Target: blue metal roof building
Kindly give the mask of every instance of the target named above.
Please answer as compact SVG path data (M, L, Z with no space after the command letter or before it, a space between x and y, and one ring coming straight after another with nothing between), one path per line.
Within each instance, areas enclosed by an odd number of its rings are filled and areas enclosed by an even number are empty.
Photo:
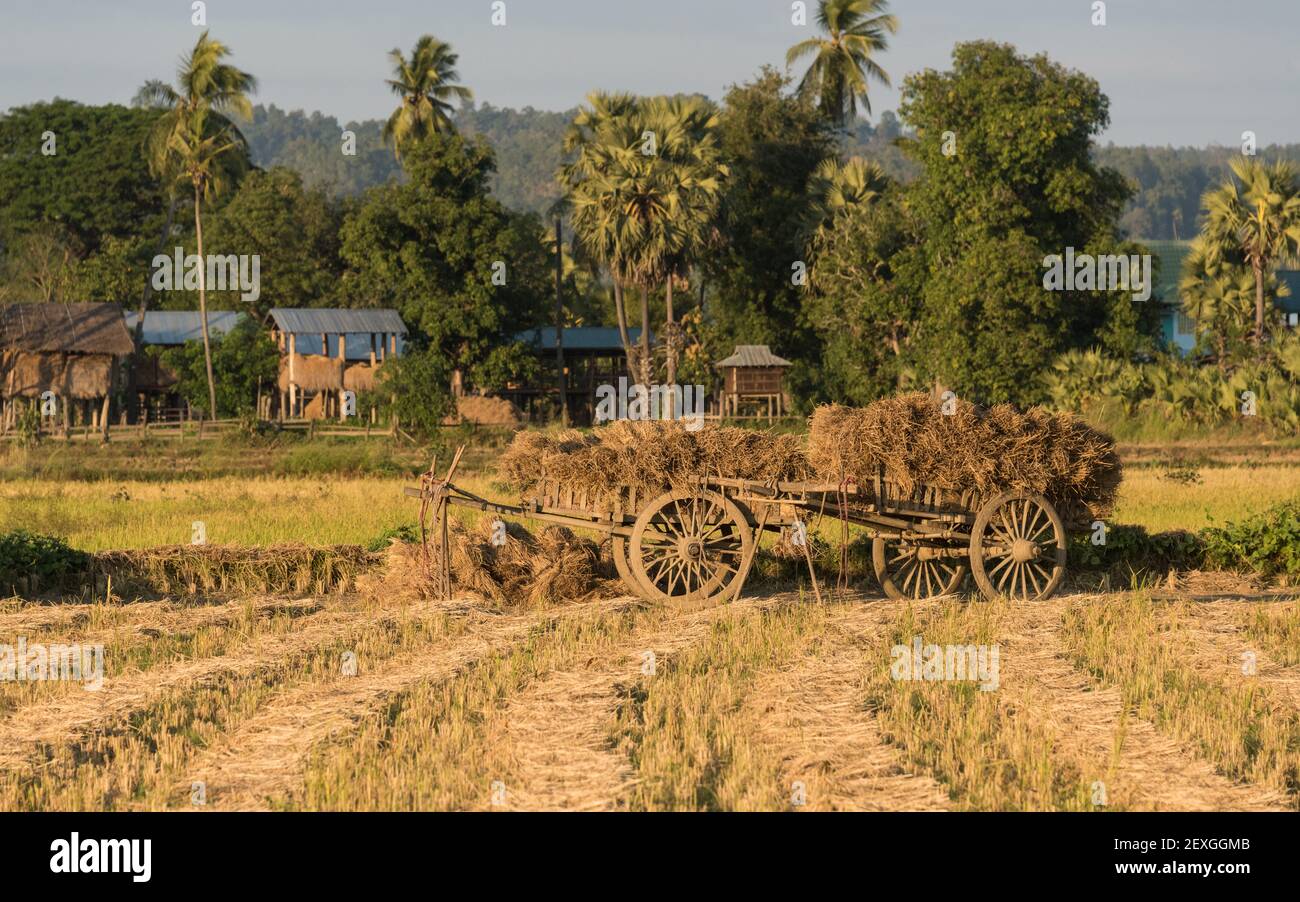
M283 353L337 357L342 343L346 360L370 360L372 352L377 359L402 355L408 331L397 311L390 309L296 308L273 308L270 312L273 323L273 337Z
M143 330L143 341L145 345L178 346L190 341L201 341L202 337L199 311L146 311ZM208 328L210 337L217 337L232 331L246 315L235 311L209 311L208 316ZM124 316L127 330L133 335L139 318L138 312L128 311Z

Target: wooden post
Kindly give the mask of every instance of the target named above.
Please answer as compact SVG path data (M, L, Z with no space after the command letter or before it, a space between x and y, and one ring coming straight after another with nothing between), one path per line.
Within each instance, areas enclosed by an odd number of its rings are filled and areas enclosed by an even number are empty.
M293 417L297 402L297 388L295 380L295 371L294 362L296 354L296 333L289 333L289 387L288 391L289 397L289 417Z

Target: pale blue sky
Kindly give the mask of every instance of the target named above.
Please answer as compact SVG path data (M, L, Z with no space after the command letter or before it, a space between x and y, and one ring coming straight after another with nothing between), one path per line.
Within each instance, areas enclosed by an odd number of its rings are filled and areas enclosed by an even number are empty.
M507 27L491 26L492 0L209 0L207 12L211 31L235 49L235 62L261 78L258 100L288 109L319 110L345 120L381 117L391 110L385 53L396 45L406 51L424 31L451 42L461 54L460 74L479 100L503 106L568 109L595 87L644 93L701 92L717 98L728 84L748 79L764 63L782 64L786 47L813 32L790 24L790 0L506 0ZM1112 126L1103 139L1123 144L1236 144L1243 129L1255 130L1261 144L1300 141L1300 0L1108 0L1106 28L1091 26L1091 0L894 0L902 28L880 61L894 79L894 89L876 88L874 110L893 109L903 75L928 67L945 68L956 41L987 37L1014 44L1025 52L1041 51L1098 79L1112 101ZM59 96L90 102L127 102L138 85L150 77L172 77L177 56L198 36L190 21L190 0L0 0L0 109Z

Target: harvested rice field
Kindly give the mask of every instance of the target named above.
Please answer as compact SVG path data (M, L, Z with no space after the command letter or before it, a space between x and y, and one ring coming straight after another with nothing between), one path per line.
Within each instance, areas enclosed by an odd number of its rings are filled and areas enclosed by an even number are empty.
M856 810L1293 810L1300 806L1300 602L1283 596L1175 602L1141 593L1065 595L1045 604L973 603L951 598L911 604L860 594L817 603L801 592L761 592L725 606L687 614L622 597L507 611L470 599L424 600L382 574L348 593L53 605L10 600L0 606L0 631L34 646L103 645L103 681L94 692L75 682L4 682L0 693L0 810Z
M0 482L0 523L62 538L89 558L89 576L71 592L29 590L0 605L0 810L1115 811L1292 811L1300 808L1300 591L1293 581L1185 571L1125 582L1083 573L1048 602L980 601L968 582L960 595L911 602L883 597L859 542L847 560L848 588L822 578L820 603L808 585L805 555L767 544L741 599L693 612L629 597L598 538L530 522L494 548L492 516L459 508L450 526L453 593L432 593L411 537L417 503L401 493L411 478L333 476ZM1107 522L1160 532L1222 525L1300 495L1300 467L1276 462L1129 465ZM839 523L827 517L812 530L811 554L824 577L838 558ZM455 482L480 497L514 502L518 489L476 467ZM20 654L44 672L60 679L28 679L13 663ZM189 544L199 524L207 545Z

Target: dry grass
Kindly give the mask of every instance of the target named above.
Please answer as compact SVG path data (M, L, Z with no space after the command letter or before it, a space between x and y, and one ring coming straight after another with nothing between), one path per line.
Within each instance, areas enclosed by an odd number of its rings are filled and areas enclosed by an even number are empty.
M215 592L240 594L267 593L320 594L352 590L358 575L377 563L377 557L358 546L313 547L297 544L255 548L214 545L180 545L142 550L97 553L94 557L95 587L126 597L206 594Z
M1244 673L1229 681L1221 669L1206 665L1189 637L1190 608L1182 604L1161 605L1139 594L1118 598L1109 604L1075 608L1067 612L1065 639L1077 665L1105 684L1118 686L1127 706L1193 748L1229 778L1256 783L1289 795L1291 807L1296 807L1300 780L1300 710L1279 703L1269 688Z
M476 663L455 678L422 681L395 696L384 709L365 719L350 736L317 752L306 767L303 796L292 807L335 810L485 810L510 806L510 786L504 780L511 767L507 744L496 741L500 724L493 714L500 704L546 674L586 658L603 655L637 626L639 605L628 600L588 606L544 621L509 651ZM502 795L494 796L494 783L501 784Z

